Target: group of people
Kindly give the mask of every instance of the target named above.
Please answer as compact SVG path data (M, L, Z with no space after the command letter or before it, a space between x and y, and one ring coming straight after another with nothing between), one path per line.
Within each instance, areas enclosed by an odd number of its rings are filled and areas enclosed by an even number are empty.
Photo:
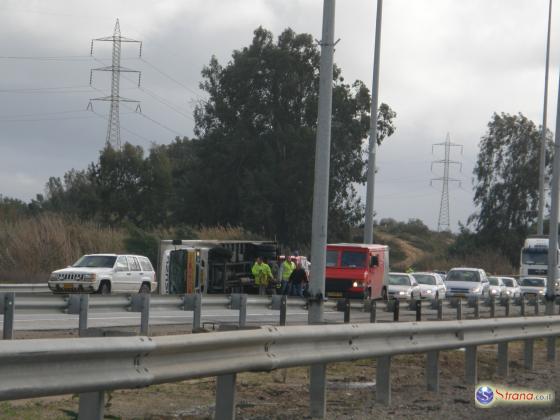
M252 273L255 280L255 285L259 287L259 295L266 295L268 289L273 294L297 296L304 297L303 293L308 281L308 274L300 262L296 263L294 258L286 254L286 258L279 265L273 264L274 271L267 262L260 257L258 257L252 268Z

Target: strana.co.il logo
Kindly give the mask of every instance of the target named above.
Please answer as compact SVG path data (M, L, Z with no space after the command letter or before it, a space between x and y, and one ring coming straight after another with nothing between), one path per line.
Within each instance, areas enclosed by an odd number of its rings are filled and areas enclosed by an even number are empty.
M475 394L476 401L481 405L486 406L490 405L494 400L494 393L491 387L486 385L485 385L478 387Z

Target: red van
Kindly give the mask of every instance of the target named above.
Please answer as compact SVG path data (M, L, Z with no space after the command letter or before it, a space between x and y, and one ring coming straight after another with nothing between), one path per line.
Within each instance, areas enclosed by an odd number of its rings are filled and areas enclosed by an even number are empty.
M340 298L369 298L374 299L381 298L382 287L389 272L389 249L387 245L369 244L340 243L327 245L326 268L326 279L325 288L327 297Z

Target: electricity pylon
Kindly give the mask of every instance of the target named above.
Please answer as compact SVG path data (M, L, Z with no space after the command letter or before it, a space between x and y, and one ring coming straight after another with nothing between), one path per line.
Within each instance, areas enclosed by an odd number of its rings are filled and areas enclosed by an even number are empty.
M92 109L91 101L110 101L110 111L108 119L108 127L107 131L106 142L118 150L121 149L119 107L120 102L132 102L138 104L136 110L140 109L139 101L121 97L119 93L120 75L123 72L138 73L138 86L140 86L141 72L121 66L121 43L125 42L134 43L139 43L139 57L141 57L142 49L142 42L121 36L119 20L117 19L115 25L113 35L107 37L92 39L91 44L90 55L93 55L93 51L94 41L109 41L113 43L112 50L112 62L111 66L92 69L90 72L90 85L92 84L93 78L93 71L107 71L111 72L111 92L110 96L100 97L91 99L87 109Z
M434 164L442 164L443 166L444 172L442 177L434 178L429 181L432 186L434 181L442 181L442 191L438 221L438 231L446 230L450 230L449 199L449 182L456 182L461 186L461 181L458 179L450 177L450 164L459 165L460 171L462 171L462 163L458 161L454 161L450 160L451 147L461 147L461 155L463 151L463 146L459 144L451 143L449 133L447 133L446 140L445 142L432 145L432 155L434 151L434 147L439 146L444 146L444 159L431 162L431 170Z

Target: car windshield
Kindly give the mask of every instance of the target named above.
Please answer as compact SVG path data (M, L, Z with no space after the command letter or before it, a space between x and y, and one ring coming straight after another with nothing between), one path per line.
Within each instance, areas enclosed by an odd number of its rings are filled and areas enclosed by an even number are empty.
M513 279L503 278L502 280L506 287L515 287L514 284Z
M365 268L366 256L365 252L347 251L342 251L341 265L342 267L353 268Z
M499 282L497 278L495 277L489 277L488 280L489 280L489 284L491 285L498 286L499 284Z
M86 255L82 257L76 262L71 267L77 267L100 268L111 268L114 266L117 256L92 255Z
M419 284L432 285L436 285L436 281L434 276L426 274L413 274L414 278L416 279Z
M545 281L544 279L536 278L525 278L521 280L521 285L524 286L541 287L545 287Z
M447 276L446 281L453 281L474 282L480 282L479 274L477 271L463 270L451 270Z
M338 264L338 258L339 252L335 250L327 250L326 261L326 267L336 267Z
M404 275L389 275L389 285L397 285L410 286L410 280L408 276Z
M522 263L529 265L548 265L548 248L527 248L522 250Z

